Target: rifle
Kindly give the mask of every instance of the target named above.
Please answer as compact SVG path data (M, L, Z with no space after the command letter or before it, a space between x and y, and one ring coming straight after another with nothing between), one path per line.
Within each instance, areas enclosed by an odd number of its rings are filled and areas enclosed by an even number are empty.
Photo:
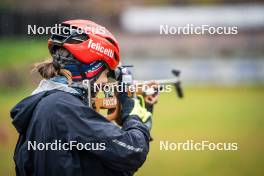
M87 86L88 94L88 105L96 110L96 112L100 113L101 109L108 110L106 118L111 121L116 121L119 125L118 118L120 114L120 106L119 101L117 97L117 89L120 84L118 84L121 80L125 85L129 96L136 98L140 96L146 99L154 94L157 94L163 90L165 85L174 85L178 97L183 99L183 90L181 85L180 76L180 70L172 70L173 78L168 79L152 80L144 81L146 80L133 80L132 74L128 73L127 67L132 67L130 66L124 66L118 68L113 74L116 81L108 84L103 85L104 89L107 86L113 88L103 92L105 96L101 98L97 97L92 98L91 95L92 87L96 87L98 85L92 86L88 80L84 80L83 85ZM125 88L122 85L121 88ZM131 87L134 87L133 91Z

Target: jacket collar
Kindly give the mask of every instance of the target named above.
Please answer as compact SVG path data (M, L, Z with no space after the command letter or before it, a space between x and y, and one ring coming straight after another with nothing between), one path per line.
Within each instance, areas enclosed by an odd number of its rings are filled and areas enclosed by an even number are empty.
M74 94L80 94L80 92L71 87L69 87L67 83L68 83L66 77L62 76L58 76L53 78L46 80L48 79L45 79L41 80L38 86L32 93L32 95L45 91L55 90L59 90Z

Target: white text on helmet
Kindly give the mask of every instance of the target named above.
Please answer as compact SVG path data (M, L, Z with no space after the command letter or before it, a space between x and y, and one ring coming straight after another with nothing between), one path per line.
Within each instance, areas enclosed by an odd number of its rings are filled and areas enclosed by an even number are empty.
M90 39L88 44L88 48L90 48L97 51L110 57L113 57L114 55L114 51L110 49L104 48L103 45L102 47L100 43L94 43L92 39Z

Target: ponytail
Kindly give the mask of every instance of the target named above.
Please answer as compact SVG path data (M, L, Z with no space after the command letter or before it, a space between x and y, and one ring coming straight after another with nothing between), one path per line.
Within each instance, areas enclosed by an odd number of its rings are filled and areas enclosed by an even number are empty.
M34 72L38 71L40 75L45 79L49 79L56 76L64 76L68 79L68 83L69 85L72 84L72 76L71 72L65 69L58 68L54 66L52 59L49 59L42 62L34 64L34 66L32 70Z

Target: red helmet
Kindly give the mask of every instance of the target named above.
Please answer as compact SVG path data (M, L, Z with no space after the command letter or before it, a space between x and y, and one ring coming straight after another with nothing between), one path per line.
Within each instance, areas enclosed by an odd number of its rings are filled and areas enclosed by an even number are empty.
M89 64L97 61L101 61L105 62L109 69L114 70L118 65L120 61L119 45L117 41L113 35L104 27L93 22L88 20L70 20L62 23L59 27L60 32L52 35L48 42L48 46L51 54L53 54L57 48L64 48L70 52L77 60L85 64Z

